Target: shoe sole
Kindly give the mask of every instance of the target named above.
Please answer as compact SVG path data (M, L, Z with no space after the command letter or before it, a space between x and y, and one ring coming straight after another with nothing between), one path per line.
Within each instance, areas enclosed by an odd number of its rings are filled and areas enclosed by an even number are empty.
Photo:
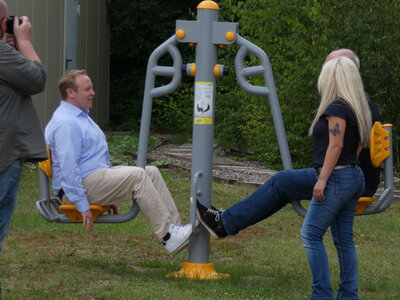
M205 227L210 234L210 235L216 239L222 239L204 222L200 215L200 213L198 209L196 209L197 214L198 218L203 226Z
M170 253L168 254L172 256L173 256L177 254L183 250L188 246L191 236L192 238L193 232L193 230L191 233L183 243L173 251Z
M179 253L185 249L188 245L189 244L190 236L183 244L174 251L168 254L171 256L173 256Z

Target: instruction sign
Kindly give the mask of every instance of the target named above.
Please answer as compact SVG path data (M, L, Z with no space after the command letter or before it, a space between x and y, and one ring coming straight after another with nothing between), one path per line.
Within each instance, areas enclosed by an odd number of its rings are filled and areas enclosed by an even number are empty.
M213 116L214 86L212 82L195 82L194 103L194 124L213 124Z

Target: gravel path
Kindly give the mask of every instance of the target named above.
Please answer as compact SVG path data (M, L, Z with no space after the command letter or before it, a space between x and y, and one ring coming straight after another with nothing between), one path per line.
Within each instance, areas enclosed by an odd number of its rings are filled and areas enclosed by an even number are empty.
M226 156L223 152L217 149L214 151L213 166L213 175L216 180L222 180L231 183L236 183L251 184L257 186L262 184L278 171L268 169L257 162L238 162ZM178 167L189 170L191 169L191 159L192 161L191 152L191 144L184 144L179 146L167 144L165 145L161 145L155 149L151 150L148 154L148 159L151 161L159 160L165 158L171 161L171 166Z

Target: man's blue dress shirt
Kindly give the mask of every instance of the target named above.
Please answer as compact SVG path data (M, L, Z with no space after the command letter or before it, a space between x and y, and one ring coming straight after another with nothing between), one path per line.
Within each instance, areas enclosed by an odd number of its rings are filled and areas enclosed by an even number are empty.
M111 167L109 159L109 154L106 139L104 134L97 124L90 118L87 111L83 111L79 108L62 100L59 106L54 113L45 130L45 139L51 150L51 154L53 171L53 190L56 195L62 189L67 196L77 207L81 213L90 209L82 179L93 172L98 169Z

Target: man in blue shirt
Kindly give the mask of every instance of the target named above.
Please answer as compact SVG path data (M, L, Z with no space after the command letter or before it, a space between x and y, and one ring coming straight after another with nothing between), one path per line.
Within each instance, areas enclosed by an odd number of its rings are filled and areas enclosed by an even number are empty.
M53 191L65 201L72 202L83 216L83 225L89 233L93 228L92 214L89 208L89 204L112 205L134 198L149 222L155 235L161 240L165 248L170 254L174 254L186 246L192 233L191 225L180 226L180 217L170 193L158 169L150 166L144 168L125 166L112 167L109 160L109 154L105 135L94 121L89 117L89 111L92 107L95 94L92 82L85 70L72 70L61 77L58 84L62 100L45 129L45 139L51 150L53 173Z

